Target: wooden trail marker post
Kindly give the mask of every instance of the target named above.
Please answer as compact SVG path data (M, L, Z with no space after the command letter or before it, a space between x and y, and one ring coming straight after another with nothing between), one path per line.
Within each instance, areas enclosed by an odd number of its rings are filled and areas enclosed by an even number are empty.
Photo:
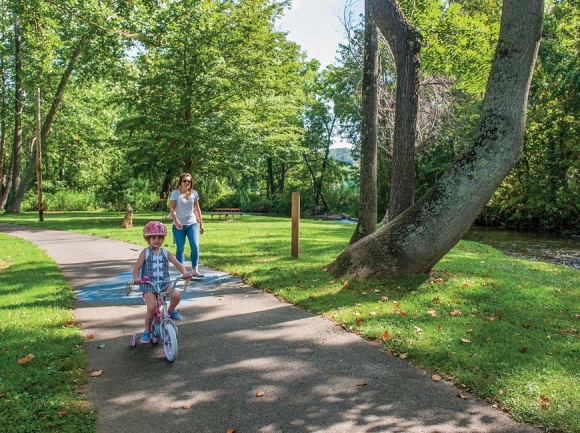
M299 258L299 236L300 214L300 196L299 192L292 192L292 212L291 210L292 217L292 258Z
M44 221L44 213L42 190L42 170L41 147L41 99L40 88L37 88L37 99L36 122L36 159L37 181L38 198L39 216L39 221L42 222Z

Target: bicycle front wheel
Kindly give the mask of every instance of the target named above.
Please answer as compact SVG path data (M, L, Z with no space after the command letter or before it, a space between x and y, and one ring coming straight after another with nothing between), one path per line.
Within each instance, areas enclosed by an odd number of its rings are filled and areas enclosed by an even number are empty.
M165 355L168 361L173 362L177 356L178 350L178 344L177 335L174 327L169 324L165 324L163 327L163 343Z

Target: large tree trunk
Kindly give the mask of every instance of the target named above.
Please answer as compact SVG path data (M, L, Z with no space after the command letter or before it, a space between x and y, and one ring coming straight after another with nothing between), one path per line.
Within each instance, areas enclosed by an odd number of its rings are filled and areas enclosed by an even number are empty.
M377 222L377 137L378 115L378 30L373 20L369 5L369 0L365 1L365 39L362 88L362 107L363 115L361 129L360 180L360 199L359 216L355 230L349 243L354 243L375 231Z
M391 191L387 219L392 220L412 205L414 201L414 152L418 106L418 96L420 80L420 62L421 40L420 35L407 20L396 0L368 0L370 5L374 20L387 41L393 56L396 68L396 102L395 123L393 135L393 155L391 165Z
M528 91L540 41L544 7L544 0L504 0L499 38L487 86L480 122L471 146L442 179L418 202L384 227L353 245L339 256L327 269L336 276L348 275L360 279L394 276L428 272L464 235L521 155Z
M10 184L13 189L17 189L20 183L22 156L22 143L23 141L22 130L23 101L24 95L23 87L22 70L21 42L20 29L20 21L18 13L16 13L14 22L15 54L15 75L14 79L15 87L15 116L14 137L10 170L11 172Z
M3 209L6 202L7 195L11 185L10 178L10 173L6 169L5 160L7 152L6 145L6 134L7 124L6 120L8 111L7 100L6 69L3 51L0 55L0 76L1 82L0 99L1 97L0 106L0 209Z

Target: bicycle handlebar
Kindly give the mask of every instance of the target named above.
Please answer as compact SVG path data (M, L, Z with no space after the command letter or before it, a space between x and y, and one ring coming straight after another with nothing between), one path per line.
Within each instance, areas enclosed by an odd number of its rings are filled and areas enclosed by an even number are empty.
M160 294L167 295L171 293L175 290L176 286L179 281L187 281L184 285L184 291L185 291L189 282L190 278L186 278L182 275L168 281L156 284L148 280L144 281L141 278L141 284L148 284L153 288L155 293ZM134 281L130 281L126 283L125 288L126 295L129 295L133 289L133 287L136 283ZM160 290L159 286L162 284L167 282L171 283L171 289ZM190 279L195 279L194 277Z

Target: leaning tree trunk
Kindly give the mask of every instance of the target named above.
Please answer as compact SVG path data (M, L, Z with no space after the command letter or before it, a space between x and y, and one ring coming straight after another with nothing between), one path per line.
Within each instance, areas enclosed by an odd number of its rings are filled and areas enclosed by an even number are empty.
M15 15L14 28L14 35L15 43L14 47L15 53L15 75L14 79L15 85L15 116L14 137L11 164L11 186L15 191L20 183L22 156L22 144L23 140L22 129L23 105L24 93L23 87L22 68L21 40L20 29L20 19L18 13Z
M417 30L407 20L396 0L369 0L374 21L384 36L391 50L396 68L396 100L395 121L393 135L393 154L391 164L391 191L386 220L392 220L412 205L414 201L414 183L415 179L414 164L414 153L418 107L418 97L420 82L420 63L421 37Z
M543 0L504 0L499 38L488 81L480 123L469 149L428 193L404 213L376 232L353 245L328 266L328 271L337 276L346 275L361 279L395 276L428 272L464 235L521 155L528 91L540 41L544 7Z
M88 36L81 41L78 48L74 51L68 64L62 76L54 98L53 102L42 127L41 132L41 143L45 143L48 137L59 107L64 95L64 92L80 55L88 42L89 38ZM13 213L20 214L21 210L21 204L24 198L28 185L36 171L37 166L36 155L32 152L28 159L28 163L26 173L18 187L14 186L15 193L13 198L7 208L7 213ZM39 142L37 139L36 146Z
M360 202L359 215L356 227L349 243L354 243L375 231L377 222L377 142L378 108L378 30L373 20L369 5L369 0L365 1L365 38L362 87L362 106L363 116L361 130L360 181Z

